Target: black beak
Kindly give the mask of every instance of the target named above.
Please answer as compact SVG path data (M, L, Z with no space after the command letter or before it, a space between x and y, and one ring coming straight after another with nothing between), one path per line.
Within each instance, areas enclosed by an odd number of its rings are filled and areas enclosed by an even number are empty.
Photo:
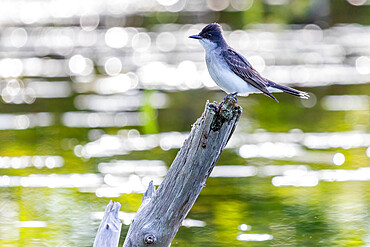
M189 36L189 38L197 39L201 39L203 38L199 35L191 35L193 36Z

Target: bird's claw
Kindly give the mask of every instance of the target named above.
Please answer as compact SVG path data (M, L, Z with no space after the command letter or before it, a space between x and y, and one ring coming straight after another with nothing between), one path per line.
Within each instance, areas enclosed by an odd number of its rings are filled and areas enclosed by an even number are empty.
M225 101L230 97L232 97L236 102L237 104L238 100L236 96L238 93L239 92L234 92L236 93L232 93L225 96L224 101Z
M233 98L233 101L234 99L236 104L238 101L237 97L235 96L239 93L236 92L234 93L232 93L225 96L223 101L219 104L218 108L218 112L221 112L222 107L224 104L230 97Z

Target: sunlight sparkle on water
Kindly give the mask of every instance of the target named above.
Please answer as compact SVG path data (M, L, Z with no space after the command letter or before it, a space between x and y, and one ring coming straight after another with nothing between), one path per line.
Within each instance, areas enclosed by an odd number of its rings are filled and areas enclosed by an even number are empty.
M80 25L82 29L86 31L90 31L94 30L98 27L100 19L99 15L95 13L87 13L89 14L85 14L80 17Z
M65 81L43 81L39 80L41 81L31 81L27 84L27 88L32 89L36 98L63 98L71 96L72 92L71 86L70 86L69 82Z
M330 95L322 98L321 103L324 109L331 111L365 111L369 109L370 100L368 95Z
M338 166L342 165L345 161L345 156L341 153L336 153L335 155L334 153L333 159L333 163Z
M113 48L122 48L127 44L128 40L128 35L125 29L120 27L115 27L108 29L105 35L105 41L107 45Z
M110 76L115 76L119 74L121 72L122 68L122 64L119 58L115 57L110 57L105 61L104 68L106 73Z
M47 168L51 169L61 167L64 165L64 161L63 157L59 156L35 155L37 156L0 156L0 168L7 169L11 168L16 169L23 169L29 167L35 167L39 169L46 167Z
M260 157L273 158L287 158L291 157L296 156L302 153L302 150L300 146L296 144L290 143L278 143L264 142L266 143L261 143L256 145L254 144L246 144L240 147L239 152L240 156L244 158Z
M0 130L9 129L26 129L30 128L39 127L51 126L54 122L54 118L52 114L50 113L45 112L42 112L38 113L29 113L24 115L22 114L0 114Z
M146 191L148 182L152 180L154 185L159 185L163 180L163 176L158 176L154 173L149 171L150 172L139 174L141 173L135 173L117 174L119 175L113 174L108 174L104 175L104 184L96 189L95 193L99 197L118 197L122 194L140 193L144 193Z
M344 148L345 149L361 147L368 146L370 145L370 133L365 133L358 131L351 131L347 132L343 132L313 133L309 133L305 134L305 137L302 144L309 148L314 149L340 148Z
M237 236L237 240L242 241L265 241L272 240L273 238L273 236L269 234L246 233L244 233Z
M23 47L26 43L28 39L27 31L23 28L16 28L11 31L10 39L11 43L13 46L18 48Z
M366 74L370 74L370 57L365 56L361 56L356 59L356 68L358 72L358 73L366 75Z
M47 227L47 222L45 221L19 221L15 223L17 227L24 228L40 228Z
M17 77L21 75L23 71L23 64L21 60L17 58L5 58L0 60L0 77L6 78L11 77Z
M75 55L71 57L69 61L69 68L72 73L73 74L86 76L92 73L94 69L94 64L92 60L88 58L86 58L81 55Z
M242 224L238 226L238 229L242 231L249 231L253 228L249 225L245 224Z
M174 148L180 148L184 141L187 136L187 134L176 132L172 132L156 134L144 135L140 135L130 136L130 130L127 135L104 135L100 138L92 142L88 143L83 146L79 146L80 150L77 155L80 155L88 157L103 157L117 155L121 154L126 154L131 151L150 150L156 147L160 146L164 150L168 150Z
M188 218L187 218L183 220L182 225L182 226L189 227L204 227L206 226L206 222L199 220L192 219Z
M139 109L144 105L144 97L140 92L139 94L127 95L79 95L75 97L74 104L77 109L83 110L102 111L135 111ZM150 101L151 105L154 109L161 109L166 107L168 99L166 95L161 93L154 93L157 95L153 95L156 100Z
M142 32L135 34L132 39L132 48L136 51L140 52L144 52L150 48L151 44L151 40L150 36L146 33Z
M302 170L288 170L281 176L276 176L272 178L272 184L277 187L284 186L307 187L317 186L319 181L331 182L338 181L342 182L345 181L370 181L370 167L362 167L357 169L333 169L311 170L306 171Z
M98 79L95 85L95 91L100 94L109 94L120 93L124 93L131 89L135 88L137 85L135 81L131 80L131 78L126 74L117 74L116 76L106 77Z
M239 148L239 153L241 157L245 158L262 157L272 159L294 159L301 162L305 162L309 161L323 163L333 163L332 159L334 154L303 150L302 145L312 149L347 148L366 147L370 146L370 134L359 132L355 132L310 133L261 133L245 134L239 133L231 138L226 148ZM122 154L134 150L148 150L159 146L164 150L169 150L175 148L180 148L189 133L172 132L148 135L144 135L129 140L122 136L111 136L118 143L120 143L127 148L122 148L122 146L117 146L104 155ZM98 145L92 150L96 150L91 153L92 157L102 155L108 150L104 147L98 144L99 140L86 144L85 147L90 149L93 146ZM138 143L144 143L150 139L150 145L143 145ZM81 116L81 121L86 122L86 117ZM131 143L135 140L137 144ZM77 126L74 122L72 126ZM80 125L83 126L90 126L88 125ZM65 125L72 125L71 123ZM277 141L276 143L270 141Z
M289 171L292 170L307 171L311 168L310 167L306 165L268 165L260 167L259 171L259 175L260 174L264 176L274 176L286 174L288 170Z
M211 177L246 177L255 176L257 173L257 168L253 166L232 165L227 165L223 166L221 165L217 165L219 166L215 166L210 176Z
M360 6L365 4L369 1L365 0L348 0L346 1L352 5L356 6Z
M114 161L107 163L100 163L98 166L99 171L102 173L106 173L118 175L122 175L135 174L140 176L144 176L148 175L153 176L162 176L164 177L167 171L167 168L164 162L160 160L120 160L118 161Z
M113 127L134 126L138 126L142 125L142 122L138 112L124 112L116 114L112 113L104 112L65 112L62 117L62 122L65 126L72 127L84 127L82 128L91 127Z
M166 151L175 148L180 148L183 144L183 143L187 136L187 134L178 132L171 132L171 134L165 135L160 139L159 145L161 148L161 149Z
M0 187L16 187L20 186L25 187L38 187L61 188L79 188L92 187L94 188L98 186L103 182L103 178L98 174L87 173L83 174L49 174L51 175L43 174L34 174L26 176L9 176L5 175L0 177Z
M156 39L156 45L158 48L160 50L164 52L169 52L175 49L177 43L176 42L176 38L173 33L167 32L163 32L159 34L158 35Z
M319 180L316 176L307 174L293 174L295 175L279 176L272 178L272 184L277 187L286 186L305 187L312 187L318 185Z

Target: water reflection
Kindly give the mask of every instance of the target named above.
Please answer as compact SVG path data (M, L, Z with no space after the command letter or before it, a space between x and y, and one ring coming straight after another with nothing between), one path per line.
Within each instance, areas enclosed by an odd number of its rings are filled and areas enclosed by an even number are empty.
M303 151L300 145L295 144L283 143L279 143L265 142L256 145L252 144L246 144L240 147L239 150L239 155L244 158L260 157L273 158L290 158L299 155L303 153Z
M127 194L140 192L144 192L150 181L153 181L154 185L159 185L162 181L167 171L166 167L162 161L138 160L136 161L118 161L107 163L101 163L98 167L103 176L96 174L67 174L63 175L53 174L48 175L40 174L34 174L27 176L12 176L4 175L0 177L0 187L38 187L61 188L78 188L85 192L95 192L98 197L119 197L122 193ZM230 165L226 166L216 166L209 177L251 177L255 176L264 177L274 176L271 181L274 186L279 187L284 186L307 187L317 186L320 181L328 182L359 181L370 181L370 168L366 167L362 167L357 169L331 169L311 170L310 166L302 165L272 165L259 167L253 166L241 166ZM2 168L12 168L17 169L31 167L24 162L29 157L17 158L11 158L5 157L1 159ZM55 163L53 160L52 165L47 168L54 168ZM8 165L6 161L11 161L13 165ZM37 156L35 160L41 159Z
M97 174L80 174L74 173L76 174L52 174L48 175L44 174L34 174L27 176L12 176L4 175L0 177L0 187L16 187L20 186L25 187L38 187L61 188L81 188L96 187L102 184L102 177Z
M245 145L256 143L261 143L260 147L263 148L263 145L275 145L273 148L279 147L279 145L286 145L287 149L291 152L297 153L299 149L295 144L299 144L310 149L322 149L341 148L346 149L370 146L370 134L359 131L337 132L306 133L296 130L289 133L279 133L267 132L247 134L241 134L233 136L228 146L231 148L239 147L246 143ZM252 146L245 146L246 150ZM271 149L271 153L275 151ZM290 152L285 150L284 150L284 152Z
M307 161L314 162L333 163L336 165L340 165L344 163L343 158L334 153L322 153L306 150L303 148L314 149L324 149L341 148L346 149L364 147L370 146L370 134L357 131L351 132L313 133L306 133L294 131L290 133L277 133L267 132L247 134L238 133L231 138L226 148L239 148L238 154L244 158L261 157L273 159L291 159L295 157L301 157ZM80 145L76 147L78 151L77 155L85 157L95 157L110 156L126 154L131 151L146 150L150 150L160 146L163 150L167 150L180 148L188 135L189 133L169 132L164 133L145 135L138 134L134 136L126 135L103 135L98 139L83 146ZM85 122L85 118L81 117ZM133 125L132 123L126 125Z
M242 241L263 241L272 240L273 238L273 236L269 234L256 234L248 233L244 233L237 236L237 240Z
M115 161L108 163L100 163L98 166L98 170L102 173L106 173L118 175L122 175L124 176L133 173L140 176L150 175L164 177L167 172L167 168L164 162L160 160L118 160L120 161Z
M325 96L322 100L322 105L325 110L334 111L365 111L369 109L370 102L369 101L369 97L366 95L332 95L328 96Z
M0 187L30 187L67 188L77 188L82 192L87 192L94 193L99 197L118 197L122 194L141 193L145 191L150 181L155 185L159 185L162 181L167 171L167 167L163 161L159 160L117 160L119 161L103 162L97 165L100 173L86 173L82 174L78 173L64 174L33 174L26 176L14 176L6 175L0 176ZM64 162L63 158L59 156L24 156L20 157L0 157L0 168L7 169L24 169L28 167L35 167L39 169L46 167L50 169L62 167Z
M16 114L0 114L0 130L15 129L25 129L39 127L43 127L50 126L54 123L54 118L52 114L50 113L44 112L40 112L38 113Z
M22 228L42 228L47 227L47 222L43 221L20 221L15 223L17 227Z
M107 163L101 163L97 166L99 171L104 174L104 181L107 186L102 186L96 190L96 195L100 197L117 197L124 193L128 194L132 193L143 192L145 191L150 181L153 181L153 185L159 185L167 172L167 168L164 162L159 160L121 160L119 161L114 161Z
M330 182L339 181L370 181L370 169L367 167L362 167L354 170L348 169L330 169L312 170L308 165L270 165L258 167L254 166L237 166L229 165L227 166L216 166L211 174L211 177L250 177L254 176L267 177L273 176L272 180L272 184L277 187L284 186L317 186L320 181Z
M155 134L147 135L141 135L138 133L134 135L130 131L125 135L104 135L98 139L83 146L82 145L76 146L75 150L76 156L81 156L86 158L93 157L99 157L119 155L127 154L128 152L135 151L150 150L156 147L161 146L164 150L168 150L174 148L180 148L188 134L184 134L176 132Z
M82 110L100 111L104 112L111 111L135 111L140 109L140 107L143 107L145 103L144 96L138 92L137 94L127 95L126 94L124 98L120 95L109 95L105 96L101 95L79 95L75 98L74 103L77 109ZM165 94L157 92L151 95L149 99L149 104L155 109L162 109L168 107L168 98Z
M59 156L41 156L38 155L34 156L25 156L15 157L17 156L10 157L6 157L8 156L2 157L0 155L0 168L7 169L11 168L16 169L23 169L29 167L35 167L39 169L46 167L47 168L51 169L61 167L64 165L64 161L63 157Z
M254 176L256 175L258 170L256 167L252 166L236 166L232 165L222 166L221 165L214 167L214 168L210 176L211 177L247 177Z
M332 169L334 170L325 169L317 171L310 171L299 169L294 169L286 171L283 176L277 176L272 179L272 184L277 187L284 186L293 186L297 187L302 186L304 187L309 186L317 186L320 181L332 182L337 181L343 182L344 181L370 181L370 167L363 167L354 170Z

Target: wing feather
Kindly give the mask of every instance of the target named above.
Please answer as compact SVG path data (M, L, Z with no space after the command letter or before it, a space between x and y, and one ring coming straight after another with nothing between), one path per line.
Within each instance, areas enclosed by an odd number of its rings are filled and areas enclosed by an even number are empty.
M222 52L223 57L229 66L232 71L247 83L248 83L276 101L277 101L275 97L268 91L267 87L270 83L264 78L255 70L245 58L229 47L229 48Z

